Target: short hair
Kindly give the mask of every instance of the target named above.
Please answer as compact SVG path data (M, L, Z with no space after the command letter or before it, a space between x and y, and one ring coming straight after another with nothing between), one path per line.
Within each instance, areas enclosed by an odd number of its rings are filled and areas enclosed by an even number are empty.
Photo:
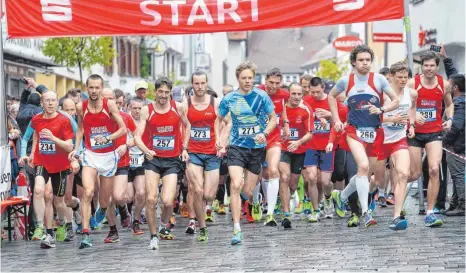
M252 71L254 76L256 73L257 66L251 61L247 61L240 63L236 68L235 75L236 73L236 78L238 79L241 72L248 69Z
M267 79L272 76L275 76L280 77L281 80L283 77L281 72L280 69L276 68L271 68L273 69L268 70L267 74L266 72L266 76L265 78Z
M192 72L191 81L191 85L193 82L194 75L195 76L205 76L206 80L207 83L208 81L208 77L206 73L206 72L200 70L196 70L193 74Z
M436 63L437 67L438 66L440 62L440 58L434 51L430 51L430 50L425 52L420 55L421 63L421 65L423 65L425 61L431 60L434 59Z
M19 104L12 104L10 107L10 113L13 111L19 111Z
M371 61L373 61L374 57L374 53L372 49L366 45L362 44L357 46L351 51L350 56L350 62L353 67L354 67L353 62L356 62L356 58L358 54L363 53L365 52L370 54L371 58Z
M291 82L293 83L289 84L288 89L290 89L294 86L297 86L302 88L303 87L300 83L296 82Z
M403 71L409 72L409 70L407 64L405 62L401 62L401 61L394 64L390 67L390 72L393 76L394 75L398 72L405 72Z
M230 84L226 84L223 86L223 90L222 91L226 89L230 89L229 93L230 92L234 90L234 87Z
M6 95L6 99L7 101L10 100L14 100L13 97L12 97L8 95Z
M80 96L81 90L78 88L73 88L69 90L68 90L65 96L65 98L73 97L77 97Z
M89 76L86 81L86 86L88 86L89 80L100 80L101 82L102 87L104 83L104 82L103 78L99 75L97 74L93 74Z
M305 80L309 81L309 82L311 81L313 77L311 75L307 74L303 74L300 78L300 83L302 86L302 81Z
M389 68L387 67L383 67L379 70L379 74L381 74L385 76L389 74L391 72Z
M325 89L325 83L323 79L319 77L313 77L310 82L310 86L311 86L315 87L320 86L324 89Z
M161 77L160 77L156 80L154 86L155 84L155 90L157 90L163 86L167 86L170 91L172 90L172 81L167 77L163 76Z
M144 101L140 98L136 96L134 97L133 97L130 99L128 104L131 105L132 105L133 102L138 102L144 104Z
M448 78L451 79L454 86L456 85L461 93L465 93L465 77L463 74L455 73Z
M115 99L117 99L123 96L124 98L125 96L124 92L120 89L117 88L113 90L113 93L115 97Z

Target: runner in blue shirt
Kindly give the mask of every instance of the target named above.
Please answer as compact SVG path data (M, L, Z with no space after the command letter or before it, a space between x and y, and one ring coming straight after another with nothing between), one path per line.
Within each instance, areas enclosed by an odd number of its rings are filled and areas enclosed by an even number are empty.
M223 121L230 112L232 126L230 131L229 144L230 144L227 155L227 161L231 182L231 208L233 216L234 228L234 233L231 243L234 245L242 242L242 234L240 226L241 202L240 194L243 181L243 173L245 168L246 170L243 192L249 199L258 180L258 175L261 171L261 167L265 159L266 138L273 129L276 124L276 116L274 110L274 106L269 96L263 91L253 87L253 82L255 75L256 66L251 62L243 62L236 69L236 75L239 85L239 89L226 95L221 102L219 106L219 114L217 118ZM269 119L268 123L265 121Z

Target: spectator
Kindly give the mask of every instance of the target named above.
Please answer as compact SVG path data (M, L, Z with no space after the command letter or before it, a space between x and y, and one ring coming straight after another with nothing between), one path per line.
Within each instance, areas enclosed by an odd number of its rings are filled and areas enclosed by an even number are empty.
M149 84L145 81L141 81L137 83L135 87L136 96L142 99L143 100L143 104L146 105L150 104L152 101L149 99L147 99L148 85Z
M450 131L446 133L443 142L444 146L449 150L465 158L465 76L457 73L450 76L449 80L451 87L453 97L454 109L453 123ZM453 181L453 193L449 209L444 213L448 216L465 216L465 160L458 156L447 152L446 158L452 181Z
M12 104L9 108L9 115L15 122L17 125L16 120L19 110L19 104Z
M7 108L7 113L9 113L11 105L13 104L13 98L8 95L6 96Z

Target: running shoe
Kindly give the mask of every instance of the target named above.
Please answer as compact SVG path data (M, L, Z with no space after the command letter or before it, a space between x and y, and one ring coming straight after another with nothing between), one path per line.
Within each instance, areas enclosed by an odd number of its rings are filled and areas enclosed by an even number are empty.
M210 210L207 210L205 217L205 221L208 222L214 222L214 217L212 211L213 210L208 209Z
M195 234L196 232L196 226L194 221L190 221L188 226L185 231L186 234Z
M265 219L264 224L266 226L276 227L277 225L277 224L276 220L275 220L273 215L267 215Z
M333 213L334 215L335 210L334 206L333 201L331 198L324 200L324 207L323 211L325 216L324 218L333 218Z
M433 213L431 213L426 216L424 220L426 228L427 227L438 227L442 225L443 223L444 222L440 219L437 219L436 215Z
M376 209L377 205L375 200L369 196L369 200L368 209L370 213L374 213Z
M109 234L108 235L104 240L105 243L115 243L120 241L119 235L117 231L118 230L110 230Z
M64 240L64 242L69 242L74 240L75 234L72 229L68 229L66 232L66 236Z
M158 246L159 241L157 237L153 237L150 242L150 245L148 247L149 250L155 250L159 249L159 244Z
M387 202L386 198L382 196L383 197L379 197L378 200L379 207L387 207Z
M197 238L196 237L197 241L202 242L207 242L208 240L208 232L206 226L205 228L201 228L200 230L200 234Z
M103 221L106 216L106 210L102 210L100 207L96 210L95 215L95 220L97 224L99 224L103 222Z
M407 220L403 217L403 219L401 216L392 220L392 221L389 226L390 229L395 231L402 230L406 230L408 226L408 224Z
M246 216L246 219L248 223L254 223L255 221L254 217L251 215L251 211L249 209L249 201L246 201L244 207L245 212Z
M140 226L139 221L133 221L132 227L132 231L133 235L140 235L144 234L144 232Z
M217 212L219 207L219 202L216 198L212 203L212 210L213 212Z
M66 234L66 229L65 225L60 225L62 226L58 226L56 233L56 241L59 242L63 242L65 240Z
M186 204L184 202L180 207L180 214L183 218L187 218L188 216L188 209Z
M369 227L374 226L378 223L377 222L375 219L374 220L371 214L369 213L365 213L364 212L363 217L365 223L365 227Z
M99 229L99 225L94 216L93 215L90 219L90 226L92 230L94 230Z
M304 205L303 205L304 207L303 211L305 215L307 215L311 214L312 210L312 201L311 203L310 199L305 199L304 201Z
M92 246L89 235L85 234L84 234L82 238L82 240L80 244L79 249L82 249L92 247Z
M120 211L120 215L121 225L123 228L129 228L131 225L131 216L129 212L128 211L127 205L125 204Z
M278 196L276 204L274 210L274 214L276 215L280 215L282 211L281 208L282 208L281 204L281 200L279 196Z
M294 211L296 214L300 214L304 212L304 206L302 201L300 201Z
M285 229L290 229L292 228L291 223L291 218L289 217L284 217L284 218L281 224L284 228Z
M220 215L226 215L226 210L224 204L220 204L217 212L219 216Z
M263 216L261 207L259 203L255 204L254 204L252 208L252 217L255 221L259 221L261 220Z
M234 232L233 236L231 240L231 244L234 245L241 244L243 239L243 236L241 231L235 230L234 231Z
M146 219L144 214L145 213L141 213L141 219L140 220L141 224L147 224L147 219ZM144 210L142 211L144 212Z
M313 223L320 221L320 211L314 210L308 217L308 222Z
M161 228L163 229L159 230L159 235L160 239L165 240L173 240L174 238L174 237L167 228Z
M169 230L171 230L176 226L176 222L175 213L173 213L171 217L167 226L168 226Z
M46 238L46 234L44 228L42 227L36 227L35 231L34 229L34 235L33 233L32 239L33 241L44 240Z
M353 213L351 217L348 219L347 223L348 227L358 227L359 225L359 218L357 214Z
M395 203L395 198L393 194L394 193L391 193L386 197L387 205L394 205Z
M40 247L45 249L54 248L56 247L55 240L50 234L46 234L46 236L44 240L41 243Z
M82 224L78 224L80 225L77 225L77 227L75 231L76 234L82 234Z
M341 200L341 191L337 190L333 190L331 194L332 197L336 205L335 208L336 212L339 217L344 217L346 214L345 201Z

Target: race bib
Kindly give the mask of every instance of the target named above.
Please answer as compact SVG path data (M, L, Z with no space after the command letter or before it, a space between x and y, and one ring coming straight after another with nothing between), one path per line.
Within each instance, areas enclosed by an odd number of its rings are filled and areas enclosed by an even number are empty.
M56 154L56 144L50 140L46 139L40 139L39 142L39 150L40 154Z
M241 125L238 127L238 131L239 137L253 137L258 134L260 133L260 127L257 125Z
M130 154L130 168L137 168L142 167L142 165L144 161L144 154Z
M418 107L417 112L424 117L426 122L431 122L436 121L436 109L435 107L433 108L419 108Z
M109 135L111 134L107 132L107 133L92 134L90 135L90 139L91 149L93 150L97 150L112 146L113 145L112 141L110 141L107 143L97 143L95 139L96 138L100 136L105 137L111 136Z
M205 141L207 142L211 140L210 132L210 128L208 127L192 127L191 130L191 139L197 141Z
M361 127L356 130L357 136L359 139L367 143L374 143L377 134L376 133L376 129L371 127Z
M330 122L327 122L325 126L319 121L315 121L314 124L314 129L313 133L330 133Z
M277 113L277 127L279 125L280 117L279 113L278 115ZM269 121L268 115L265 119L266 123L267 125Z
M299 139L299 133L298 129L294 128L290 128L290 138L288 139L295 141Z
M157 150L174 150L175 137L173 136L154 136L153 139L153 148Z
M406 124L398 123L389 123L387 127L392 130L400 130L405 129Z

